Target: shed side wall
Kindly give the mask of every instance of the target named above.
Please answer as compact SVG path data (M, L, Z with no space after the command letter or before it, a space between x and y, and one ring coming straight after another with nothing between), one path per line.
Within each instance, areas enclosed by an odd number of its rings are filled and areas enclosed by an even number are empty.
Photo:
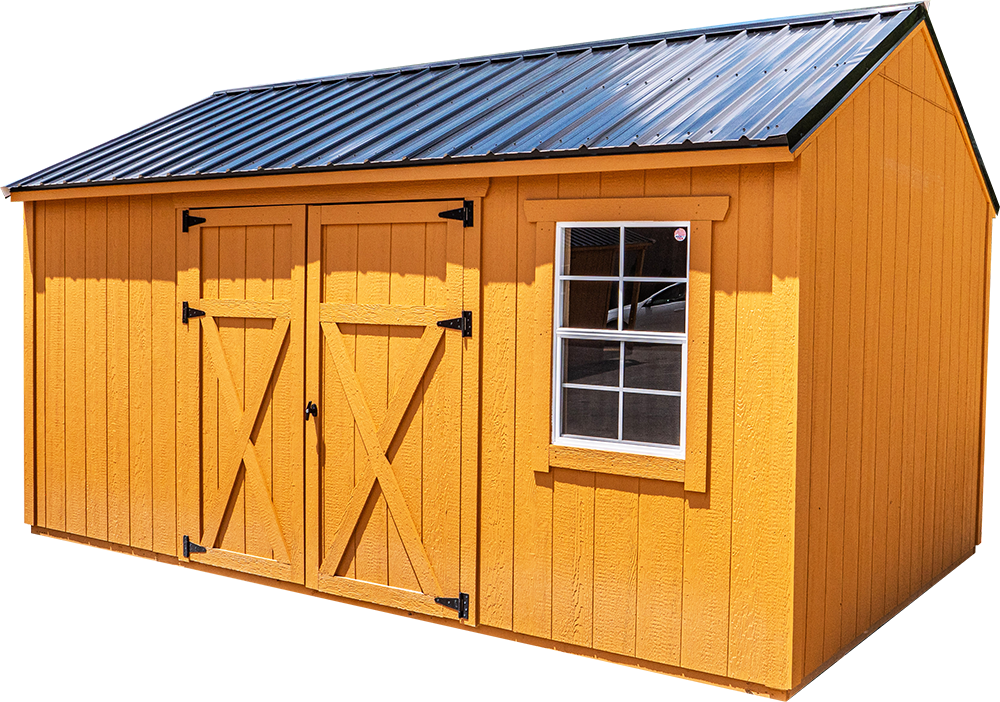
M794 394L797 298L796 164L762 165L494 179L483 208L483 363L480 618L486 625L788 689L791 679L792 553L795 407ZM709 493L685 495L682 484L563 470L535 472L548 445L549 414L538 415L533 395L551 391L534 381L532 368L551 363L551 321L534 319L542 297L552 295L551 272L536 267L536 231L523 215L523 201L538 198L635 197L658 195L729 195L732 201L726 220L713 226L713 285Z
M805 591L797 600L796 684L975 549L979 475L987 230L990 208L924 32L913 34L821 129L799 156L803 288L800 418L804 418L799 439L800 582Z
M176 553L175 456L175 242L172 201L166 196L135 196L39 202L33 208L35 262L35 417L37 525L70 533L172 555Z

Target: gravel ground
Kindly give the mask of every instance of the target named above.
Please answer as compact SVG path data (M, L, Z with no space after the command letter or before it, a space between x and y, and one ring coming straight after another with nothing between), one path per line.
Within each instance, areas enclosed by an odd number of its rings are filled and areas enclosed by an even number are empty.
M309 674L309 702L434 702L423 697L416 697L393 691L323 676ZM52 615L33 611L0 580L0 617L51 617Z

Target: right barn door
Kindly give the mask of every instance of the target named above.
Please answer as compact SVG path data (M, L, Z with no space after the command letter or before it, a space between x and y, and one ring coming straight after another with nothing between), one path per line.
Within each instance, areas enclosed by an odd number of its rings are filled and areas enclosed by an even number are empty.
M325 592L426 614L475 621L476 545L478 458L478 288L479 230L467 221L440 217L474 205L462 201L322 206L308 210L307 397L313 420L307 431L307 477L308 585Z

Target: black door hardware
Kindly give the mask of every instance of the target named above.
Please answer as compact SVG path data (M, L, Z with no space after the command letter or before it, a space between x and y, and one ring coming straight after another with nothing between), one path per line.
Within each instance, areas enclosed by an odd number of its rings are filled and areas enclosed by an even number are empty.
M462 222L465 229L473 226L473 202L465 199L463 207L445 211L439 213L439 218L457 220Z
M467 310L462 312L461 317L438 321L436 326L452 329L461 330L463 337L472 337L472 312Z
M182 324L188 324L189 319L205 316L205 311L190 307L187 301L182 302Z
M454 610L458 612L458 619L468 619L469 613L469 595L465 593L460 593L458 598L452 598L436 597L435 600L436 603Z
M206 218L190 215L188 210L184 210L182 216L182 232L188 232L190 227L202 224L206 222Z

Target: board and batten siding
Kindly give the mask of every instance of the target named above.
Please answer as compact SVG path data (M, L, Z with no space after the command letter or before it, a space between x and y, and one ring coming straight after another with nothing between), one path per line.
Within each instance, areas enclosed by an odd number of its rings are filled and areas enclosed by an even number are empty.
M797 164L786 163L493 179L483 210L483 318L480 561L480 624L537 637L783 689L791 687L791 648L796 404L794 399L797 333ZM536 237L536 226L525 218L523 203L529 199L727 195L731 204L726 219L713 225L710 459L707 493L685 493L682 483L582 472L555 467L544 473L550 432L550 368L552 353L552 241Z
M176 555L176 440L175 347L177 316L174 208L170 196L136 196L39 201L26 211L33 248L35 375L33 384L35 468L34 524L48 529L170 555Z
M913 33L800 150L801 286L797 524L796 636L794 682L798 684L973 552L977 540L980 491L982 408L990 207L955 104L925 27Z

